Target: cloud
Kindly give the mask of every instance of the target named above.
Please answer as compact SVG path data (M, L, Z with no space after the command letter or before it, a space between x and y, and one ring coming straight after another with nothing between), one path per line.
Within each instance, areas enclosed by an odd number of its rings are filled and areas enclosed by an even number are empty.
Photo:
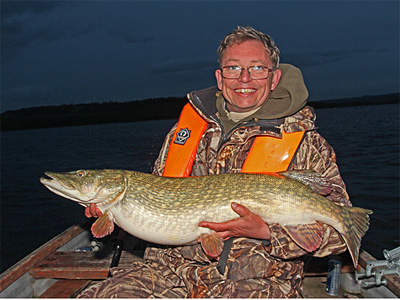
M122 40L126 43L135 43L133 44L140 43L149 43L154 42L156 38L155 35L153 35L147 34L149 35L139 34L133 33L132 30L127 31L123 30L111 30L110 33L111 36L116 36L116 37L121 39Z
M66 29L61 27L43 26L31 27L27 27L24 23L16 21L11 21L3 26L1 31L3 40L2 47L2 51L15 51L19 48L23 48L28 46L35 42L39 42L48 41L54 40L66 35Z
M216 69L218 66L216 61L209 59L202 59L196 60L192 58L182 59L169 60L159 64L153 65L150 71L154 74L164 75L171 74L180 73L184 73L188 72L193 73L197 70Z
M4 0L6 1L2 1L1 10L1 14L3 18L8 18L16 15L20 15L24 13L31 13L38 14L45 13L51 11L57 7L61 6L65 4L63 1L10 1Z
M293 52L287 52L281 55L281 62L294 63L301 67L309 67L320 66L326 64L330 64L335 63L349 59L352 59L356 56L360 55L364 55L374 53L378 54L379 53L389 52L390 50L385 47L376 48L368 47L359 47L354 49L348 48L342 48L326 50L322 50L313 52L306 52L308 53L300 52L297 53Z
M26 85L18 88L14 88L9 90L2 95L2 104L1 111L17 108L15 107L26 106L26 103L31 103L32 106L34 102L34 106L43 105L47 105L52 102L48 100L50 99L53 91L45 86Z
M93 31L97 28L90 21L77 23L73 21L73 18L69 18L70 8L74 8L77 4L73 2L55 1L5 1L2 3L1 18L1 31L2 41L1 45L2 53L6 58L17 56L21 50L35 43L43 43L83 35Z

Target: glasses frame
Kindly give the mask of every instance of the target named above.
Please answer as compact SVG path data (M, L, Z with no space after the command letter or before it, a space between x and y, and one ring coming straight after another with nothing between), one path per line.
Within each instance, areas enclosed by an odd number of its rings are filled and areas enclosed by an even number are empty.
M264 66L260 66L256 65L248 67L247 68L234 65L230 65L226 66L220 68L221 72L223 78L228 79L239 79L242 75L243 70L247 70L249 73L251 79L256 80L268 79L270 72L273 72L274 70ZM256 67L262 67L267 69L268 71L267 75L266 77L258 78L254 78L253 79L252 74L250 69ZM241 69L238 77L226 77L224 74L224 69L228 68L230 67L237 67Z

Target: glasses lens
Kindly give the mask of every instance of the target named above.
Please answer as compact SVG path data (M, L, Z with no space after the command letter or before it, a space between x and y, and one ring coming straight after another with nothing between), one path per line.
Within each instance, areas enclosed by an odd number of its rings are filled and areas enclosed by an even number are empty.
M240 77L242 69L240 68L242 67L234 66L226 66L228 67L223 67L222 73L223 71L223 77L229 79L236 79Z
M269 69L265 67L258 66L254 66L249 68L251 78L256 79L264 79L268 78L269 73Z
M247 69L249 71L251 79L264 79L268 78L269 72L270 71L268 68L260 66L255 66L248 68L242 68L238 66L227 66L222 68L222 74L224 78L229 79L238 79L241 75L243 69Z

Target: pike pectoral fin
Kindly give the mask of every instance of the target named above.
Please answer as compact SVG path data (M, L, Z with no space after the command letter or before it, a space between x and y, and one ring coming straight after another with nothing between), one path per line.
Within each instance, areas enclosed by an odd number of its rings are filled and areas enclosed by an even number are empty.
M219 257L223 249L224 242L223 241L215 232L213 233L205 233L201 234L200 239L201 244L204 251L208 256L215 258Z
M114 223L107 212L105 212L95 221L91 228L92 234L97 238L101 238L109 234L111 234L114 229Z
M315 223L300 225L288 225L284 226L284 227L292 238L300 247L309 252L312 252L319 248L321 243L323 234L322 227L319 223L315 222Z

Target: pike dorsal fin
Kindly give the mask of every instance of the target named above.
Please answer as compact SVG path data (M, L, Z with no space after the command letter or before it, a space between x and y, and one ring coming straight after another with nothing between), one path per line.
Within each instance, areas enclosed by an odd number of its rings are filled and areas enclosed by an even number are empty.
M292 238L300 247L309 252L312 252L319 248L322 241L323 232L322 227L318 222L314 222L314 223L298 225L287 225L283 226Z
M290 178L299 181L313 189L317 193L323 195L329 195L332 191L332 185L329 179L328 179L321 174L312 170L293 170L289 171L281 172L279 174L287 178Z
M112 233L114 229L114 223L108 212L106 211L95 221L91 228L92 233L94 237L99 238L101 238Z

